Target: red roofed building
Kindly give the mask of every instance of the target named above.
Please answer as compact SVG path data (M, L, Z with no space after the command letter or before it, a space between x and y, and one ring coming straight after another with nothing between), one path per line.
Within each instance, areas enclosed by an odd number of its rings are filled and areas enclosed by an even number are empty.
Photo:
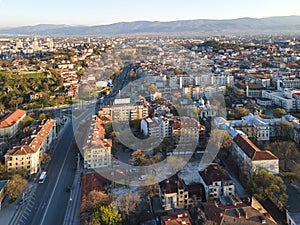
M199 172L201 179L201 183L203 184L205 191L207 200L214 199L219 199L223 197L230 197L235 195L235 187L233 182L230 178L226 171L220 167L217 163L212 163L208 165L208 167L203 170Z
M26 111L24 111L19 109L14 112L8 115L1 120L0 121L0 137L5 137L9 138L13 136L17 133L19 126L20 122L24 119L26 115Z
M37 135L32 138L29 143L21 146L17 146L12 149L8 150L4 156L5 160L5 164L7 172L11 173L19 170L23 170L27 171L31 174L37 173L40 164L41 154L46 151L50 148L52 142L56 135L56 120L47 120L45 124L41 128L38 132Z
M238 202L234 204L224 205L218 204L215 202L207 202L203 203L203 208L206 218L211 221L218 225L233 225L237 224L242 225L254 225L258 224L275 225L277 224L267 211L253 198L252 198L251 202L243 203L245 202Z
M105 127L109 117L105 117L105 120L100 119L99 117L95 115L92 119L91 126L83 149L84 153L84 167L87 169L93 169L107 167L111 166L111 154L112 140L110 139L106 139L105 136L105 131L106 131Z
M161 217L161 221L162 225L192 225L191 218L191 217L188 211L186 210L184 211L178 212L174 212L170 213L166 216Z
M192 184L188 185L176 174L159 183L159 194L160 200L162 204L162 207L166 210L180 209L187 208L192 204L193 200L201 201L205 198L204 193L204 189L202 185L203 184Z
M270 173L277 174L279 173L279 160L274 154L269 151L263 151L261 150L247 137L243 135L238 134L233 140L233 144L231 149L233 156L234 154L237 158L238 163L240 164L240 168L242 168L245 170L250 174L254 171L261 167L267 169Z

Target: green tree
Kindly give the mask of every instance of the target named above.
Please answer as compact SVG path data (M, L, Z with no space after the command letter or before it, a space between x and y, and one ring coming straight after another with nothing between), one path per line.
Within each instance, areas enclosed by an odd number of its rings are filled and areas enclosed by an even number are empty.
M273 110L273 116L277 118L281 118L282 116L286 115L286 111L284 109L280 108L277 108Z
M45 113L40 113L38 119L40 121L45 120L43 119L47 119L47 117Z
M298 179L297 173L293 172L286 172L282 173L283 177L291 183L297 179Z
M297 180L300 181L300 163L298 163L294 165L293 171L296 175L297 176Z
M15 201L20 194L26 189L28 183L29 182L20 175L18 174L14 174L11 179L8 181L7 186L7 192L9 196L10 200L11 201Z
M177 75L182 74L182 70L180 69L176 69L173 71L175 75Z
M101 225L121 225L122 221L121 216L118 211L118 210L115 209L113 203L109 204L111 205L105 206L101 206L99 211L100 215Z
M232 138L227 131L224 131L224 135L222 143L221 148L228 149L232 146Z
M4 180L7 179L7 174L6 170L5 165L0 162L0 180Z
M264 200L268 198L277 199L278 203L282 205L285 205L287 200L286 189L284 182L280 176L277 176L268 172L267 170L263 168L259 168L259 169L253 172L248 181L248 185L246 186L250 187L250 189L255 198L259 200Z
M137 149L137 150L133 152L129 160L130 163L133 163L137 165L145 165L147 160L145 153L139 149Z
M291 123L287 121L280 121L279 125L280 125L281 131L281 135L284 139L288 139L287 138L291 137L293 131L293 127Z
M51 154L49 153L43 153L42 156L42 162L43 164L47 164L51 159Z
M294 142L290 141L276 141L265 147L267 148L264 149L269 150L274 154L281 160L284 162L283 170L287 170L287 166L289 161L299 158L300 154L298 150L297 146Z
M5 106L1 101L0 104L0 115L5 113Z
M149 86L149 90L153 93L155 93L157 90L157 88L155 84L150 84Z
M237 110L238 114L240 117L247 116L249 114L249 110L243 107L238 107Z

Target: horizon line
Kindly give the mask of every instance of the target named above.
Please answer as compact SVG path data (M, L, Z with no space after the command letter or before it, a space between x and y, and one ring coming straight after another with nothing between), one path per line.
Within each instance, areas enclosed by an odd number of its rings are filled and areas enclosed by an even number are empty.
M124 21L126 20L116 22L99 24L75 24L55 23L43 23L23 25L3 26L0 25L0 29L11 29L23 27L32 27L42 25L51 25L60 26L58 25L65 26L73 27L80 26L88 27L99 26L103 26L116 24L121 23L125 23L144 22L160 22L162 23L182 21L202 20L211 20L216 21L225 20L229 20L248 19L264 19L278 17L300 17L300 15L287 15L285 16L277 16L257 17L251 17L245 16L247 17L227 18L214 18L216 19L211 18L207 18L189 19L167 20L138 20Z

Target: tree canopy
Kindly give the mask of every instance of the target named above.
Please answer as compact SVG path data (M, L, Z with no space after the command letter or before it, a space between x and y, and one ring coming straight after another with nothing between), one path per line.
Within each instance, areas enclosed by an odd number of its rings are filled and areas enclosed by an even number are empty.
M280 108L277 108L273 110L273 116L277 118L279 118L285 115L286 115L286 111L284 109Z
M20 194L26 189L28 183L29 182L20 175L18 174L15 175L13 175L11 179L8 181L7 186L7 192L9 196L10 200L11 201L15 201Z
M277 176L268 172L268 171L262 168L257 169L259 170L254 171L252 175L249 178L248 183L248 187L256 199L260 200L264 200L268 198L276 199L279 204L284 205L285 205L287 200L286 187L283 180L280 176Z

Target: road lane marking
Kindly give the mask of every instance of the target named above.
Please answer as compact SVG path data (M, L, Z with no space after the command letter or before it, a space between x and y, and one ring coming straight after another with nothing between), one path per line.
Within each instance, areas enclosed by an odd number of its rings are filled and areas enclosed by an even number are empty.
M51 202L52 200L56 189L62 173L63 169L64 168L67 157L70 151L71 146L73 142L74 138L73 138L68 147L68 150L66 154L62 165L56 181L55 185L51 194L50 200L48 202L47 206L43 215L42 220L40 224L42 225L43 224L48 210Z

